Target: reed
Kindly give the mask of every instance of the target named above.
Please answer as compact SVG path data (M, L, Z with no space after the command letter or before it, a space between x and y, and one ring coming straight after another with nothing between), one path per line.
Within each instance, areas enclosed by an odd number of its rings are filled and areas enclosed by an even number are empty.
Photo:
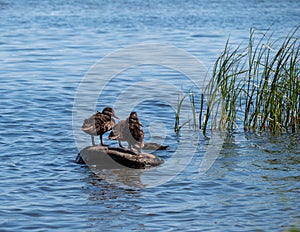
M192 124L191 128L195 130L195 129L199 128L197 126L197 114L196 109L195 96L193 92L190 92L189 94L189 98L192 112L193 120L192 119Z
M186 94L182 95L181 92L178 96L177 109L175 117L175 123L174 130L178 136L178 133L179 135L181 129L185 124L189 123L190 120L188 120L182 124L180 126L180 117L181 113L182 105L185 99L188 95L189 94Z
M260 131L268 131L274 134L286 131L296 132L300 127L299 123L300 111L299 107L300 57L299 38L297 35L299 27L295 27L284 39L272 40L272 35L263 34L257 41L255 30L251 30L247 46L243 48L240 46L234 49L230 48L228 40L224 50L216 61L212 75L211 86L207 87L211 99L208 100L209 106L216 105L216 101L220 101L221 109L217 110L220 115L219 129L231 131L238 127L239 122L242 121L245 130ZM211 107L208 107L206 115L210 115ZM206 129L208 120L207 118L204 127Z
M249 36L249 42L245 45L239 45L234 48L230 45L230 39L228 39L223 50L217 59L213 67L211 75L211 80L204 93L200 93L199 127L205 135L208 129L218 128L221 130L233 131L241 127L245 130L259 132L266 131L275 134L289 131L293 133L300 131L300 53L299 26L290 31L285 37L274 40L274 34L269 31L263 34L251 29ZM196 128L195 120L197 117L197 112L194 93L190 97L193 116L193 128ZM182 103L179 101L178 107L180 108Z
M179 93L178 98L177 106L177 110L175 116L175 122L174 131L178 134L183 126L187 124L189 124L189 128L195 130L198 128L198 123L197 117L198 119L197 112L196 103L195 99L195 95L193 91L189 91L189 93L185 94ZM189 97L190 107L192 116L192 120L188 118L184 123L180 124L180 117L183 104L187 97Z

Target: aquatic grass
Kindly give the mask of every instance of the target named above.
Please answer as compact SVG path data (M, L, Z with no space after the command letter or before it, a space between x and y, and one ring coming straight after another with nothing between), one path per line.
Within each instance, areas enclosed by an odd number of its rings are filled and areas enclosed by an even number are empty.
M191 106L192 113L193 119L193 120L192 123L193 121L192 127L194 130L197 129L197 115L195 101L195 96L193 92L190 92L189 94L189 98Z
M215 112L219 112L219 129L232 131L236 128L238 123L237 112L243 115L243 125L245 130L260 131L269 131L275 134L285 131L290 131L295 132L300 127L299 122L299 61L299 37L295 36L298 31L299 27L297 27L286 36L283 41L279 40L271 41L272 35L263 34L261 38L256 42L254 29L250 31L249 41L248 46L242 49L240 45L234 49L230 48L228 40L223 51L215 63L212 75L211 86L208 87L209 105L206 115L210 116L211 106L216 105L216 100L221 101L221 109ZM204 126L204 132L205 134L208 119L207 117ZM219 99L216 95L220 95Z
M185 94L179 93L178 98L177 105L177 109L175 117L175 122L174 131L178 134L183 126L187 124L189 124L189 128L192 128L193 130L197 129L198 125L197 120L198 122L197 117L195 96L193 92L191 90L189 93ZM180 125L180 119L181 111L184 101L188 97L189 97L190 107L192 115L192 119L190 119L188 118L185 122ZM192 121L192 125L191 123Z
M202 122L201 124L202 120L202 114L204 107L204 95L202 92L200 95L200 105L199 120L199 127L200 131L202 128Z
M174 130L178 136L178 134L179 134L182 127L188 123L189 123L190 120L188 120L181 125L180 124L180 117L182 105L185 99L188 95L189 94L184 94L183 96L180 92L178 96L177 109L175 117L175 123Z
M265 100L262 105L264 114L261 121L260 130L265 129L268 125L272 132L281 131L286 123L284 123L284 117L291 113L293 114L290 103L292 103L291 95L294 95L295 93L292 88L288 88L288 86L291 87L295 84L293 76L292 74L285 71L288 69L293 71L296 65L294 61L293 54L295 50L295 45L297 44L297 40L293 39L293 36L288 35L288 36L274 56L265 66L267 67L264 74L265 84L267 81L270 83L265 90ZM290 107L285 107L288 105Z
M205 115L205 119L203 125L203 130L205 135L208 125L208 121L212 114L213 120L211 126L212 128L219 127L220 129L231 128L237 116L236 106L241 88L236 92L237 85L235 84L242 85L244 84L238 80L240 74L244 73L243 68L244 66L241 62L245 54L239 46L233 50L229 47L229 38L226 43L225 47L223 51L216 61L213 68L212 74L212 78L208 86L206 94L207 98L207 107ZM216 112L217 113L219 107L221 107L219 118ZM219 119L219 126L217 123L218 117Z
M299 26L290 31L286 36L273 40L274 34L269 30L264 33L251 29L249 36L249 41L244 45L239 45L234 48L230 45L230 39L227 40L223 50L216 60L212 69L211 75L211 79L204 93L193 93L190 98L193 115L193 128L196 128L195 118L197 118L197 113L194 94L200 94L199 127L205 135L208 129L213 129L218 128L221 130L233 131L242 127L245 131L264 132L269 132L273 134L288 132L294 133L300 131L300 55Z

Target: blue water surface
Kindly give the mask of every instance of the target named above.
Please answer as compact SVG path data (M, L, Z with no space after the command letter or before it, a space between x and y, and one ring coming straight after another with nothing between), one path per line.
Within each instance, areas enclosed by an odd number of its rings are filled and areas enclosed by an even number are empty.
M159 0L147 1L129 0L125 1L71 0L12 1L0 0L0 55L1 59L0 74L0 155L1 159L0 182L0 231L282 231L295 225L300 225L299 202L300 184L300 158L299 135L261 136L240 132L227 137L217 160L209 171L201 175L197 172L209 140L200 135L197 150L188 166L173 180L152 188L121 187L99 177L87 167L74 163L78 150L73 131L72 113L77 90L84 77L95 63L108 54L119 49L143 43L157 43L183 49L194 56L210 69L229 36L233 44L245 43L251 27L262 33L269 29L276 31L275 38L285 35L300 22L300 2L296 0L276 0L272 1L246 0L237 1L229 0L212 1L208 0L169 1ZM162 102L141 99L141 103L134 108L139 112L148 140L151 135L160 142L160 123L154 132L148 128L155 122L164 122L166 143L170 145L169 151L155 153L166 161L172 156L180 139L173 131L175 110ZM96 104L99 111L126 88L136 83L135 80L166 80L180 87L182 74L172 70L150 66L125 71L114 78ZM155 90L162 93L166 90L158 85ZM87 146L91 139L86 135ZM119 115L125 117L120 108ZM175 102L178 96L174 95Z

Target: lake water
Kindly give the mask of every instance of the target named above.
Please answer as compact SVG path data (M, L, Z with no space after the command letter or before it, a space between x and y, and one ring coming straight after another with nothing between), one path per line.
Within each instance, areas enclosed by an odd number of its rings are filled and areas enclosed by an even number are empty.
M1 161L0 182L0 231L282 231L294 225L300 225L300 154L299 135L285 135L274 137L266 135L255 135L241 132L226 136L216 161L207 172L200 174L199 167L210 141L201 135L178 155L183 158L192 155L183 170L174 169L174 178L162 184L147 188L114 184L104 177L97 175L87 167L74 162L78 151L85 145L91 145L89 136L78 132L80 138L76 138L79 121L96 110L113 103L119 117L124 118L133 107L139 114L148 140L158 141L170 145L169 150L155 153L167 162L172 158L184 136L177 136L173 131L175 117L174 110L167 101L177 101L177 88L186 91L190 86L183 74L175 70L157 65L142 65L138 67L129 67L111 78L99 98L93 102L83 99L85 109L78 113L74 109L81 83L87 83L91 80L84 79L97 61L111 53L116 56L126 49L141 44L156 44L181 49L199 60L208 70L224 46L229 34L234 44L244 42L247 38L251 27L263 32L270 27L275 31L278 38L285 34L300 22L300 2L296 0L279 0L271 1L245 0L237 1L229 0L213 1L209 0L167 1L160 0L146 1L131 0L125 1L68 0L16 1L0 0L0 54L1 58L0 77L0 126ZM93 91L98 90L99 79L89 85ZM108 63L106 67L113 71L120 63ZM162 85L167 82L175 85L175 91ZM105 143L116 145L105 137ZM80 120L74 123L74 115ZM119 62L128 62L126 57ZM186 127L185 133L191 133Z

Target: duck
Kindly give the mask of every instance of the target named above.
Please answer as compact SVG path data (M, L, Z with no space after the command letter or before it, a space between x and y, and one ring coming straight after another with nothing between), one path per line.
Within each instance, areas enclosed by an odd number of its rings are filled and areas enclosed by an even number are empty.
M92 145L95 146L94 137L99 135L100 137L100 142L102 146L108 146L103 143L103 134L109 131L113 128L115 124L115 120L113 118L119 119L118 118L115 114L114 110L110 107L107 107L103 109L101 113L98 110L95 114L88 118L84 120L83 124L81 128L82 131L90 135L92 140Z
M138 151L140 153L144 145L144 132L142 128L141 129L142 125L139 121L139 120L138 116L136 112L131 112L129 116L126 120L122 120L117 123L113 128L109 136L110 141L111 140L118 140L120 148L121 147L123 147L121 143L121 141L125 141L128 143L128 147L131 151L134 146Z

